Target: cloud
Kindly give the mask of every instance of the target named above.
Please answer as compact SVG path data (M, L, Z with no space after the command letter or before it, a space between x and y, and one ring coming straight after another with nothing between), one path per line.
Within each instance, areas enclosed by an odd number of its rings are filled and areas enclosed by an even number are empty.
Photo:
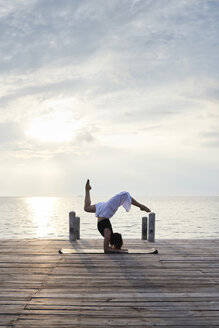
M28 11L30 11L38 0L17 0L4 2L6 1L2 0L0 2L1 7L0 8L0 17L3 18L8 16L13 13L18 13L21 15L23 10Z
M185 69L185 65L190 68L191 55L199 53L198 59L203 59L208 50L204 46L211 44L212 35L216 28L215 20L211 19L214 8L212 3L212 9L209 4L204 7L201 1L162 1L166 4L161 6L159 2L147 1L143 2L123 1L102 2L98 1L85 1L75 2L61 1L32 1L30 7L25 0L22 4L17 2L8 9L8 14L2 22L2 27L7 33L2 35L1 52L6 55L3 70L14 69L21 71L26 70L34 70L52 63L62 62L74 64L81 64L89 58L97 54L105 55L109 52L113 52L126 62L126 67L132 67L131 76L140 78L143 66L145 71L154 73L157 67L164 69L167 63L172 62L173 69L182 72L181 68ZM201 32L203 41L197 43L197 38ZM169 73L173 71L169 65ZM189 47L192 43L195 47ZM160 23L162 19L162 27Z
M75 140L80 143L81 142L85 142L90 143L95 141L95 140L94 136L91 133L84 131L80 133L79 133L76 138Z
M23 130L21 126L21 125L16 122L11 122L7 121L5 122L0 122L0 143L2 149L3 145L4 145L4 147L8 146L8 144L16 142L17 140L22 139L23 135Z
M170 0L155 1L119 0L105 1L99 0L63 1L55 0L47 1L39 0L1 1L0 18L0 49L1 53L0 66L0 86L1 92L0 103L1 121L0 126L1 158L23 169L36 163L35 168L39 176L42 167L54 172L54 176L68 180L68 175L78 183L91 170L93 175L100 185L105 176L115 176L118 182L130 180L130 185L140 184L139 172L148 177L151 187L154 183L146 174L151 171L155 175L154 162L160 179L164 173L171 181L171 176L163 166L171 167L172 161L179 157L182 164L177 162L173 180L181 181L177 176L177 169L189 168L182 162L188 160L194 170L196 164L209 155L218 165L218 158L210 152L218 145L217 127L218 111L218 21L217 17L218 1L184 0L180 1ZM60 141L55 143L27 133L38 119L51 124L49 136L54 132L54 138ZM53 130L57 121L66 128L72 126L72 137L67 141L61 141L61 129ZM20 176L24 177L20 169L16 169ZM71 173L73 166L78 176ZM82 125L76 130L76 121ZM62 169L69 173L64 176L61 172ZM195 154L191 159L190 153ZM7 171L7 164L3 170Z
M203 146L213 148L218 148L219 146L219 123L217 127L216 127L214 123L214 127L212 127L210 131L208 131L200 133L201 142Z

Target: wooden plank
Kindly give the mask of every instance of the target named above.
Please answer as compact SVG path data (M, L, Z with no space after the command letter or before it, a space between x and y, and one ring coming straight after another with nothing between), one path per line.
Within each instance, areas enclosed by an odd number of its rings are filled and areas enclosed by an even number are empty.
M133 318L124 318L121 313L119 318L114 318L111 314L111 318L106 318L100 315L94 318L87 316L81 316L80 312L76 315L44 315L28 315L28 317L21 315L16 323L16 327L35 327L39 326L44 327L60 327L61 325L83 327L94 327L101 326L99 327L118 326L129 327L130 325L134 327L146 327L155 325L158 326L172 326L176 327L179 325L183 325L185 328L188 324L193 327L202 326L211 327L215 326L218 327L218 318L207 318L189 317L191 318L183 317L182 318L176 317L168 317L164 318L156 316L156 312L154 313L154 317L149 318L139 317L137 315Z
M125 308L121 308L117 307L104 309L100 307L93 308L87 309L81 308L61 309L39 309L33 310L25 309L22 313L20 318L28 316L28 318L37 315L42 316L47 315L52 316L71 315L71 316L80 314L82 316L92 318L112 318L112 310L113 312L113 318L121 318L121 316L126 319L131 318L152 318L156 317L163 318L189 318L194 319L194 317L203 318L210 317L215 319L219 317L219 314L217 310L208 311L206 310L199 310L177 309L174 307L171 309L164 308L160 309L151 308L153 309L146 308L148 309L136 306L130 306Z
M58 304L54 304L40 303L42 304L34 303L28 304L25 309L34 310L85 310L94 311L92 310L110 311L111 313L115 311L122 311L124 308L127 309L133 308L133 302L107 302L103 304L99 302L80 302L72 301L67 304L60 304L60 300L56 300ZM181 302L177 301L173 302L162 302L156 301L158 302L138 302L134 305L136 309L147 311L157 310L158 312L161 310L169 311L170 308L181 311L191 310L202 311L219 311L219 306L218 302L212 302L215 304L204 302L188 302L190 301Z
M13 315L14 314L4 314L0 315L0 326L1 328L4 327L13 327L12 322L16 320L17 318L17 314Z

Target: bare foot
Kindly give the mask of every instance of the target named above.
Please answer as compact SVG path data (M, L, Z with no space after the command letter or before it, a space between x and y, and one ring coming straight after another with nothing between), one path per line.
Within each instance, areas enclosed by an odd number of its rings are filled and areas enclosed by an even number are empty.
M85 186L85 190L88 191L92 189L90 185L90 183L89 179L88 179Z

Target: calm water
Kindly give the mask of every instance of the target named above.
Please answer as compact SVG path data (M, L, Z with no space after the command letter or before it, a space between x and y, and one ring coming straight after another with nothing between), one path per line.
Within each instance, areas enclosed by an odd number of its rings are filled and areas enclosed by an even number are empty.
M0 239L7 238L68 238L68 213L73 210L81 219L81 238L102 238L99 234L96 228L96 219L94 214L90 214L83 211L83 197L23 197L0 197ZM219 238L219 197L142 197L137 199L144 203L156 213L156 238ZM122 233L124 238L141 238L141 219L145 213L132 206L131 212L126 213L122 206L111 220L114 230ZM107 198L95 198L94 202L107 200Z

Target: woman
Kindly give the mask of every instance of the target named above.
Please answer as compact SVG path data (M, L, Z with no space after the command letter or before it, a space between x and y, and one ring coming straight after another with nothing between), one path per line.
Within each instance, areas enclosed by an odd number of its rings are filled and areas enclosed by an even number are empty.
M128 213L132 205L139 207L142 211L151 212L149 208L144 205L139 203L133 198L132 198L128 192L122 192L116 195L106 202L101 202L91 206L90 192L91 188L89 179L87 181L85 187L85 199L84 210L87 212L96 213L96 217L98 218L98 222L97 226L99 231L104 238L104 253L111 253L118 252L116 253L126 252L129 250L121 249L123 242L121 234L117 233L113 233L113 230L109 219L112 217L121 205L125 208Z

